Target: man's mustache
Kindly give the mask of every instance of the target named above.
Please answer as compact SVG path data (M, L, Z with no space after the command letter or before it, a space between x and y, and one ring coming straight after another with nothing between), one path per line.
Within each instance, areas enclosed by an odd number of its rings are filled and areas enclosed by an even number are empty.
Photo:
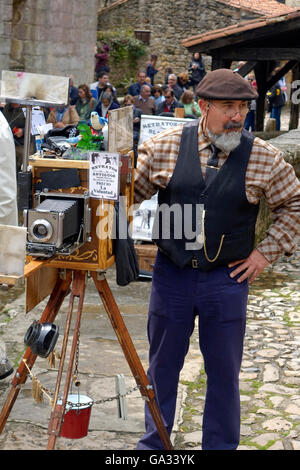
M243 127L243 126L242 122L234 123L232 123L228 122L230 123L224 124L224 130L231 129L236 129L234 128L238 129Z

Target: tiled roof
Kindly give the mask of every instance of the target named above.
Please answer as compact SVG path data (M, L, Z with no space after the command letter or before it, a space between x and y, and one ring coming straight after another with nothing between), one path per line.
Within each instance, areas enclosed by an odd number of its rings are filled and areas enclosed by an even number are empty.
M203 43L207 43L220 39L230 38L231 41L235 36L239 36L244 33L248 31L252 31L256 29L262 28L277 23L284 22L296 19L300 20L300 9L293 9L292 12L279 15L277 14L273 16L265 16L253 20L241 22L224 28L204 32L204 33L188 37L181 42L184 47L189 47Z
M217 0L221 3L223 3L232 7L238 8L254 12L260 14L264 16L272 16L276 14L278 15L294 11L296 9L286 5L275 0Z
M293 11L295 8L290 7L275 0L216 0L219 2L238 9L241 9L256 13L265 16L271 16L275 14L282 14ZM108 6L101 6L98 12L102 12L103 10L107 11L128 2L128 0L109 0L106 4Z

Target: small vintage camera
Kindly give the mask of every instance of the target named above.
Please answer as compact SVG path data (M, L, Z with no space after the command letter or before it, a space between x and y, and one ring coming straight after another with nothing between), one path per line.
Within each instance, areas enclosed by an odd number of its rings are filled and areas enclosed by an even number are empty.
M24 210L24 225L28 228L26 248L29 255L47 258L56 254L69 255L84 243L89 240L91 220L91 211L89 205L89 200L88 193L80 194L39 192L34 195L35 205L34 209L28 209Z

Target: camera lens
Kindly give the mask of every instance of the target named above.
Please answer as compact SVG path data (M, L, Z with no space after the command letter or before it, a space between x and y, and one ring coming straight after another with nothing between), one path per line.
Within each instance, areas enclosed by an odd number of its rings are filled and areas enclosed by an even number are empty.
M33 224L29 227L29 231L35 241L44 242L46 242L50 240L53 233L53 229L51 224L50 223L50 222L45 219L38 219L33 222Z
M34 229L34 232L36 237L44 237L47 233L47 229L45 225L41 224L37 225Z

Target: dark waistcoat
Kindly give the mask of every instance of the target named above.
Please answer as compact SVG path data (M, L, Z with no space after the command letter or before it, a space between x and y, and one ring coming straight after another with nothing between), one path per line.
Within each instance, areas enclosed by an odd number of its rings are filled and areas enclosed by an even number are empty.
M200 269L207 271L218 266L225 266L230 262L248 257L254 246L255 226L258 210L258 205L251 204L247 201L245 186L245 176L254 138L249 132L243 130L240 145L231 152L217 174L212 183L206 186L202 174L198 149L198 131L199 119L184 125L181 140L179 153L173 174L166 188L159 190L158 199L158 208L155 219L152 239L163 253L167 255L177 266L182 267L191 263L192 258L196 259ZM197 227L202 226L202 218L199 209L204 206L205 213L204 231L205 237L204 248L199 245L190 246L196 239L196 235L199 231Z

